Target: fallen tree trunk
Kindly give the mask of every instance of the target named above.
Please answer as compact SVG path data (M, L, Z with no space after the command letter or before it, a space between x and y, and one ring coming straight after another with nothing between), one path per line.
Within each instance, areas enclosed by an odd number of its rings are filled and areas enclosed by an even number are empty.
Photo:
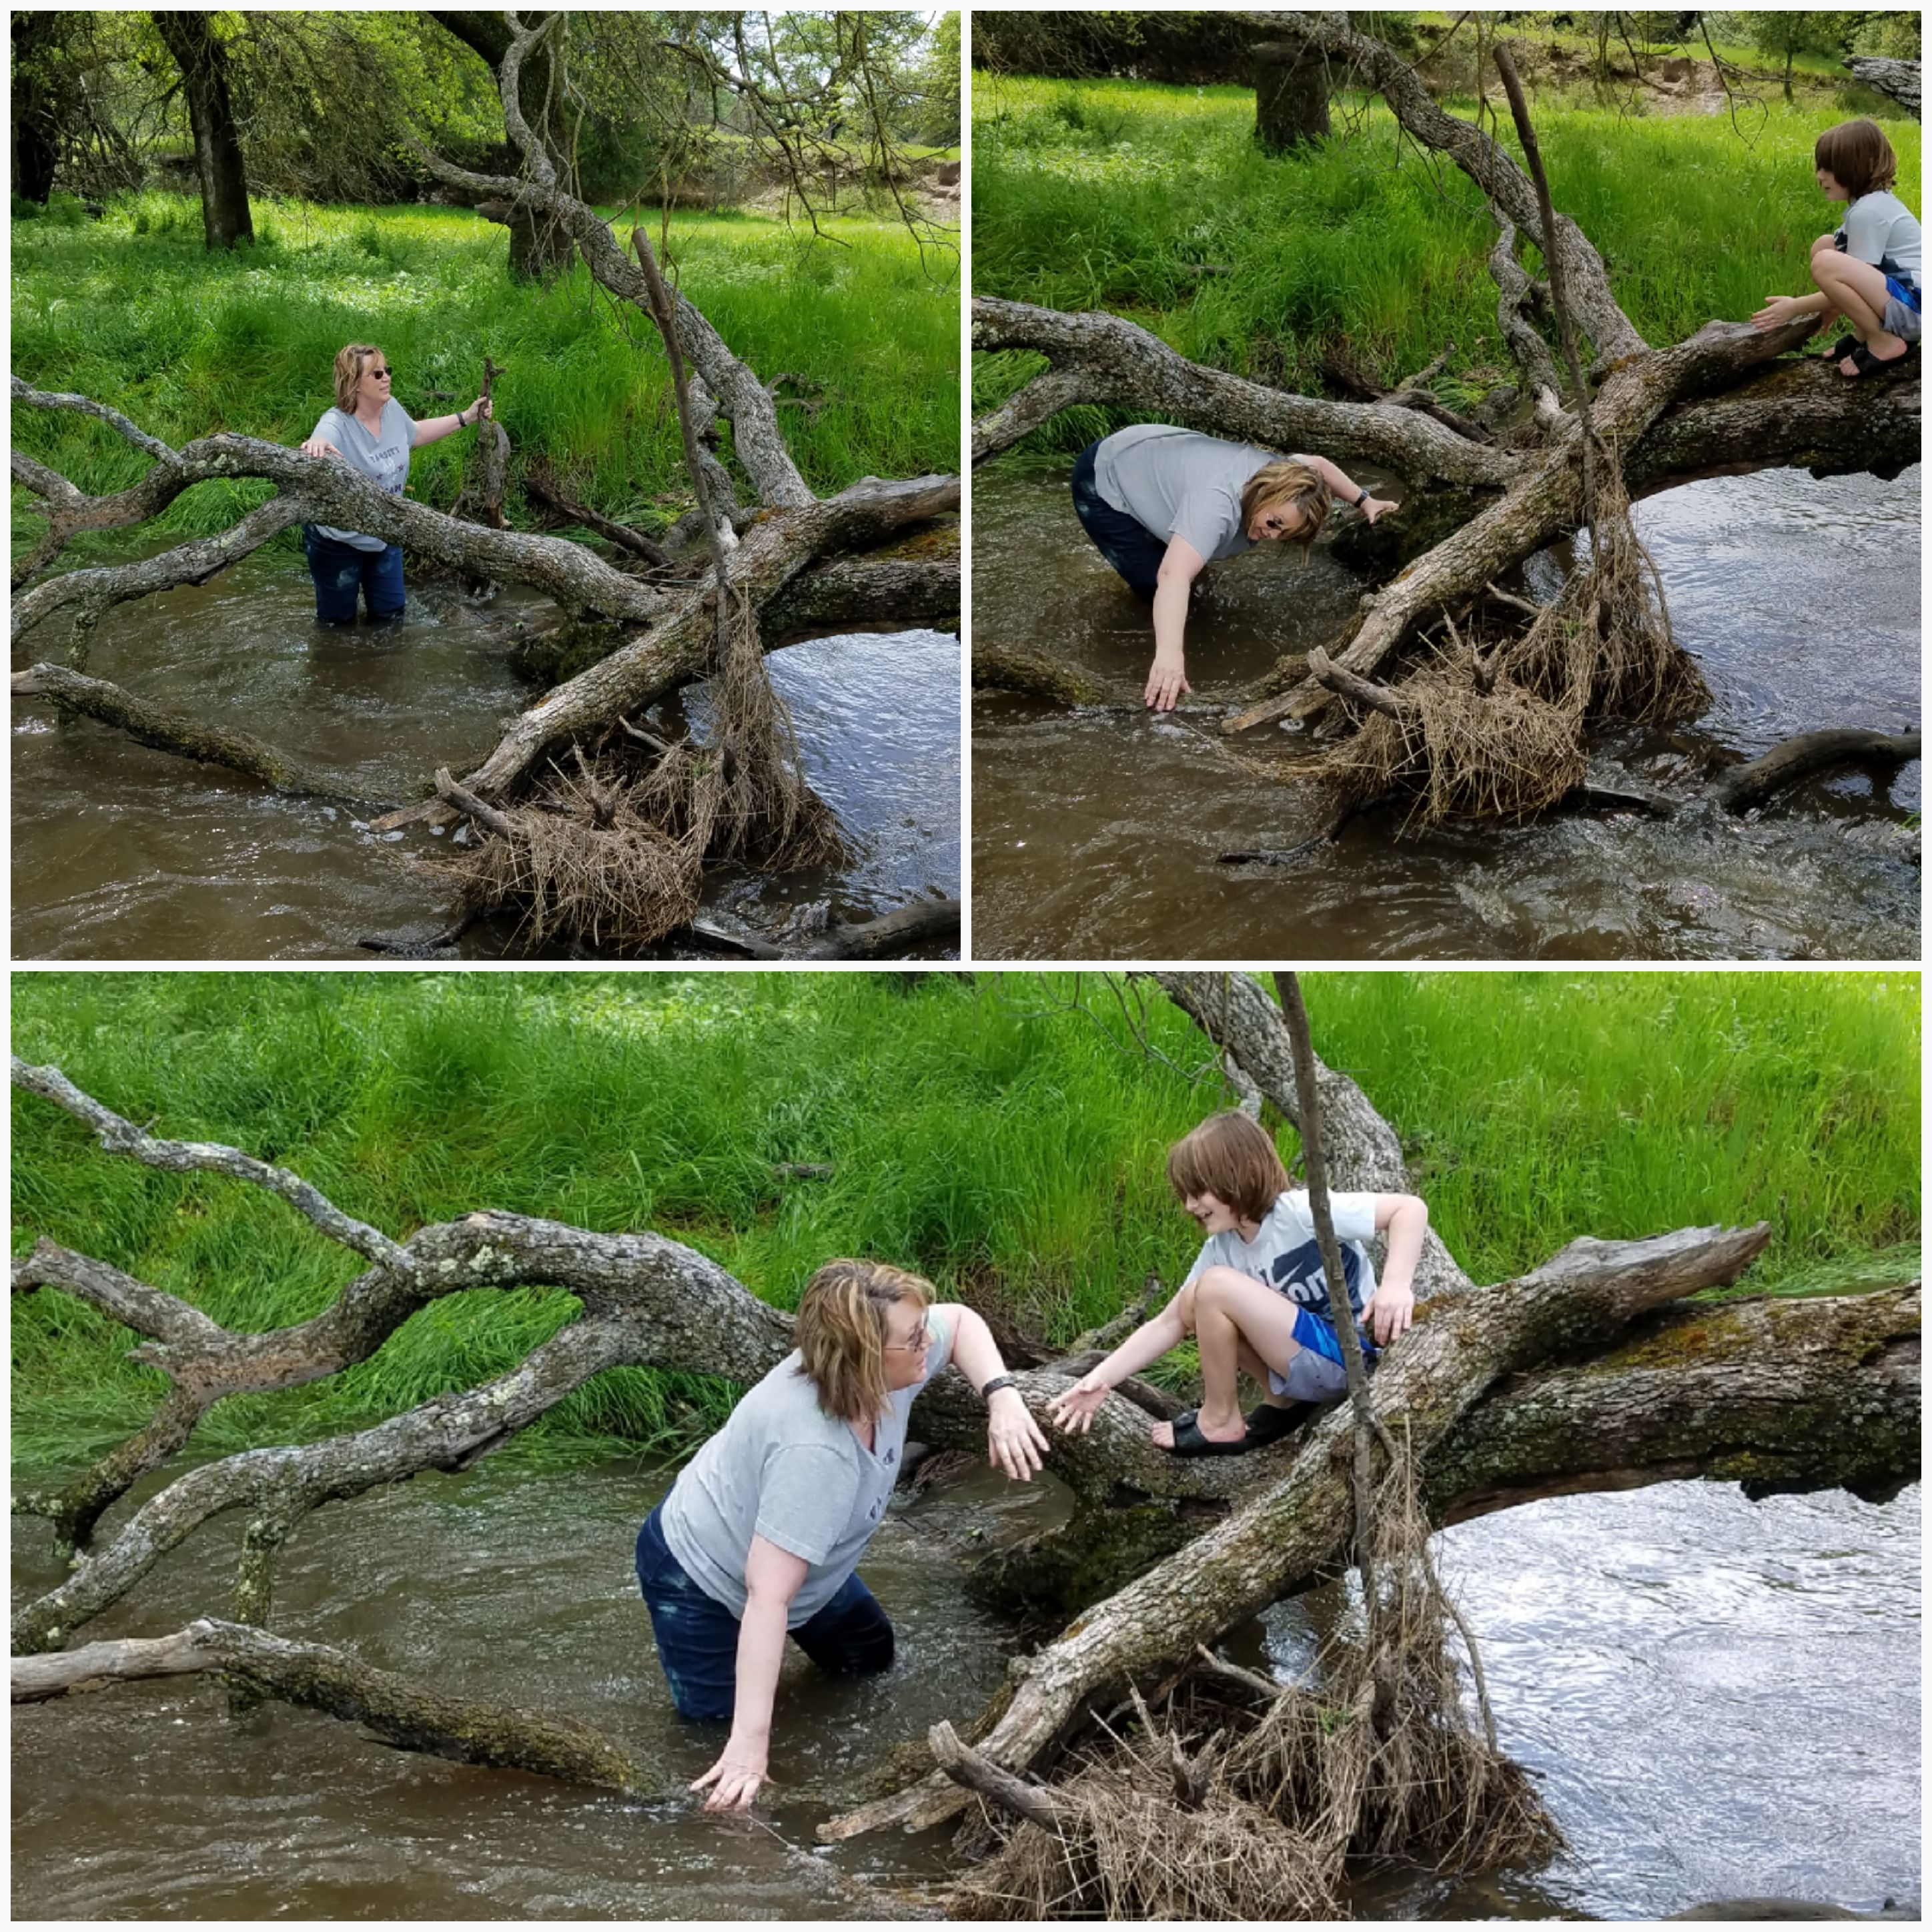
M645 1772L609 1737L577 1720L460 1698L368 1666L332 1647L280 1638L245 1624L202 1618L167 1636L94 1644L56 1655L14 1658L12 1668L12 1701L16 1706L100 1688L109 1682L204 1672L220 1672L260 1694L363 1726L386 1744L464 1763L521 1771L640 1796L666 1797L665 1781Z

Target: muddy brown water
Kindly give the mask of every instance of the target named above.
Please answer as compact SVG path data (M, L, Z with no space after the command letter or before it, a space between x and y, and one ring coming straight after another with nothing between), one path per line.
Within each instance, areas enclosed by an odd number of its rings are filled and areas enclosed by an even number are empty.
M1528 826L1444 829L1408 836L1392 809L1355 820L1336 842L1287 866L1220 865L1222 853L1293 848L1319 830L1318 800L1294 779L1313 754L1305 735L1266 728L1234 741L1274 773L1258 777L1218 755L1217 719L1279 655L1334 644L1363 586L1322 549L1304 570L1284 547L1266 545L1211 571L1188 627L1192 698L1174 718L1061 710L1009 693L977 692L973 705L974 949L981 957L1023 958L1914 958L1919 956L1919 873L1900 828L1922 805L1918 764L1880 788L1858 772L1814 780L1742 820L1702 803L1702 775L1730 753L1754 757L1785 737L1829 723L1905 732L1920 722L1920 470L1890 482L1780 471L1695 484L1641 502L1636 520L1659 566L1678 634L1703 668L1715 702L1692 726L1606 734L1597 748L1640 784L1682 802L1674 819L1559 814ZM1149 616L1085 540L1070 509L1064 460L1004 459L975 476L972 568L974 634L1068 659L1119 681L1143 679L1152 647ZM1541 597L1561 581L1556 560L1543 556L1527 572Z
M963 1597L962 1576L987 1548L1052 1523L1066 1506L1058 1486L1010 1486L984 1472L896 1504L864 1568L898 1629L898 1658L883 1680L834 1683L793 1657L780 1691L773 1767L784 1785L753 1820L712 1819L680 1797L645 1803L388 1750L326 1717L270 1706L234 1728L212 1684L185 1678L124 1686L14 1713L13 1906L16 1917L834 1918L904 1912L946 1868L946 1834L881 1834L825 1849L813 1837L829 1803L892 1746L972 1712L998 1685L1018 1640ZM1780 1894L1868 1909L1919 1896L1919 1492L1876 1508L1838 1494L1748 1503L1736 1490L1694 1485L1545 1502L1459 1527L1438 1540L1443 1568L1480 1634L1502 1742L1538 1778L1570 1842L1547 1867L1460 1884L1398 1869L1358 1886L1352 1906L1364 1917L1648 1917L1716 1898ZM710 1762L724 1727L685 1727L672 1713L630 1567L635 1526L668 1478L620 1463L554 1473L488 1465L332 1506L304 1523L278 1575L276 1628L459 1689L580 1716L610 1730L676 1784ZM158 1634L225 1600L239 1526L213 1524L89 1630L90 1636ZM1276 1607L1228 1646L1251 1665L1298 1670L1342 1609L1334 1587ZM16 1600L58 1580L43 1526L14 1520Z
M249 779L143 747L91 721L59 722L50 705L16 702L13 723L13 954L25 958L183 959L356 958L362 938L420 947L454 922L452 890L405 862L441 842L423 830L375 836L348 810L316 801L278 797ZM464 770L494 744L499 721L527 706L536 694L510 667L512 626L554 620L554 606L512 586L488 614L436 611L419 598L394 627L325 631L314 622L312 589L298 561L259 553L214 580L117 607L100 623L86 668L144 697L242 730L339 778L353 795L406 803L439 764ZM782 941L800 908L821 904L834 920L873 917L926 893L959 892L960 705L958 640L932 631L822 638L772 654L772 677L793 707L808 773L852 835L852 856L838 866L773 878L726 871L710 882L705 911L720 925ZM527 957L507 915L477 926L440 958ZM65 627L56 618L15 646L15 667L65 650Z

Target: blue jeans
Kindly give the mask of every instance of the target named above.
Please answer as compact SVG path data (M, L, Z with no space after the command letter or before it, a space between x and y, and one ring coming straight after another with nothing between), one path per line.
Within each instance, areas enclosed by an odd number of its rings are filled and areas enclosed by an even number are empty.
M1154 595L1158 571L1167 545L1135 518L1107 503L1099 491L1094 474L1098 441L1088 447L1076 460L1070 480L1075 509L1084 531L1102 556L1136 594L1150 602Z
M379 551L366 550L322 536L314 525L303 526L304 549L315 585L318 622L330 624L352 624L356 619L358 590L364 598L371 621L387 621L402 616L405 602L402 551L393 544Z
M692 1720L728 1719L733 1715L740 1618L704 1590L676 1559L661 1533L661 1505L646 1519L637 1538L636 1562L640 1588L649 1610L662 1665L680 1716ZM893 1633L888 1618L862 1580L854 1573L821 1610L789 1634L812 1660L830 1675L864 1676L884 1672L893 1660Z

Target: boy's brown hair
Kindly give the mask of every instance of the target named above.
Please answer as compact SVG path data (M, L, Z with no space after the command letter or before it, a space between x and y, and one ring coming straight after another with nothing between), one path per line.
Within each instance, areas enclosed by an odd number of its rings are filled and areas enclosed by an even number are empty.
M1882 130L1871 119L1857 118L1834 125L1819 136L1814 146L1814 168L1830 172L1852 201L1876 190L1891 188L1895 178L1898 161Z
M1255 1121L1239 1112L1228 1111L1210 1116L1169 1149L1167 1174L1178 1197L1184 1201L1191 1195L1212 1194L1245 1220L1260 1221L1270 1211L1276 1198L1290 1186L1290 1179L1270 1136Z
M801 1356L800 1372L813 1382L824 1414L854 1422L876 1418L885 1411L889 1395L885 1354L887 1310L902 1300L913 1300L922 1310L932 1300L932 1286L922 1277L884 1263L843 1258L826 1263L812 1276L800 1300L794 1335Z

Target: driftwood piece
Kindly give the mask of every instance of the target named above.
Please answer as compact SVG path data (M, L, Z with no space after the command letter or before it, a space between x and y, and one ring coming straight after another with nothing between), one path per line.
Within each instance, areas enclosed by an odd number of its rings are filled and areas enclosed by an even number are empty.
M656 568L668 570L675 566L670 551L640 532L610 518L565 495L544 466L533 464L526 469L523 480L525 492L569 519L638 556Z
M367 1665L332 1647L280 1638L241 1622L202 1618L168 1636L98 1643L55 1654L14 1658L11 1701L16 1705L104 1688L106 1683L214 1671L244 1683L260 1694L362 1725L390 1745L470 1764L511 1768L638 1796L667 1796L664 1780L647 1772L610 1738L578 1720L460 1698Z
M1714 782L1712 792L1718 802L1732 812L1744 812L1813 773L1841 764L1857 763L1893 769L1922 757L1922 734L1916 732L1893 735L1865 729L1842 728L1814 730L1787 740L1758 758L1725 772Z
M86 717L124 732L140 744L253 777L280 794L342 804L359 813L378 810L380 803L359 796L329 775L308 766L248 734L224 728L142 698L112 682L88 676L68 667L41 662L11 674L11 694L16 699L40 698L50 700L64 715Z
M1898 103L1916 119L1920 117L1922 86L1920 62L1864 55L1850 58L1844 63L1858 81Z
M863 960L901 957L914 945L945 938L957 939L961 931L962 905L956 899L937 898L918 901L872 920L838 926L808 948L788 947L748 934L728 932L710 922L693 921L690 930L715 946L743 957L770 961L811 959Z

